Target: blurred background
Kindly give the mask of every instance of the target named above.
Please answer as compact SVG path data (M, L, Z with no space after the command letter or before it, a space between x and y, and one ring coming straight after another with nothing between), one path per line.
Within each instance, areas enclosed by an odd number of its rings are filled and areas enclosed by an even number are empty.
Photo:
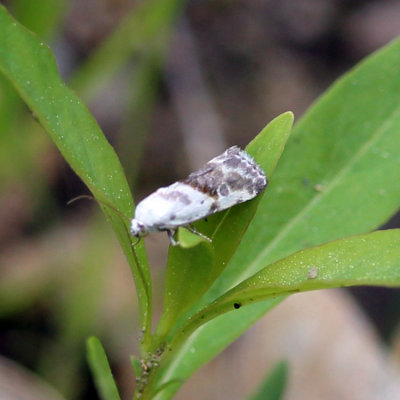
M148 1L108 0L0 0L17 20L38 34L51 47L63 78L88 105L119 156L128 177L136 202L158 187L181 178L234 143L244 147L268 121L284 111L292 110L298 120L311 103L337 78L364 57L400 34L400 3L395 1L327 0L238 0L157 0ZM85 359L85 339L90 335L98 335L106 348L123 399L130 398L135 381L128 355L136 353L137 331L136 295L128 267L110 228L93 202L83 200L68 206L67 201L88 191L72 171L8 82L0 75L0 399L98 399ZM400 291L378 288L360 288L294 296L267 316L184 386L177 398L241 399L250 392L276 360L287 358L291 367L287 399L365 399L400 398L398 386ZM161 310L163 274L168 244L165 235L153 235L147 242L152 271L157 318ZM366 393L363 379L377 379L386 390ZM397 216L384 227L400 227Z

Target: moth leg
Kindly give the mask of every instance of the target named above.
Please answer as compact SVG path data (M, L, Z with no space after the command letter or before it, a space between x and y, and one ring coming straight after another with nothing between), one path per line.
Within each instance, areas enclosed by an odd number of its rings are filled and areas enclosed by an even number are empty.
M176 246L179 245L179 242L174 239L173 235L174 235L176 231L172 232L170 229L166 229L167 234L170 241L170 243L172 246Z
M192 224L189 224L183 227L187 228L186 229L195 234L201 237L211 243L213 241L210 238L200 232L197 231Z

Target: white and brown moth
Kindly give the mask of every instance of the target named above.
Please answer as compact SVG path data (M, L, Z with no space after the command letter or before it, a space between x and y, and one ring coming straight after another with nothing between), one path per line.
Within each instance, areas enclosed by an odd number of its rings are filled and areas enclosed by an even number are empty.
M134 217L131 221L130 229L133 236L140 238L151 232L166 231L172 245L178 245L173 236L178 227L184 227L197 234L204 237L191 226L193 222L238 204L252 199L261 193L267 185L267 179L264 172L251 156L237 146L232 146L220 155L212 159L197 171L190 174L185 180L179 181L169 186L160 188L141 201L136 207Z

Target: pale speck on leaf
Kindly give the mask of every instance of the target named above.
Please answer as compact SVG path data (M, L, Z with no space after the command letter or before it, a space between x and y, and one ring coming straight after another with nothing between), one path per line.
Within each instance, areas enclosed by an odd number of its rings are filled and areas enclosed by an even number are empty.
M310 268L307 274L307 279L313 279L317 278L318 274L318 268L314 266Z

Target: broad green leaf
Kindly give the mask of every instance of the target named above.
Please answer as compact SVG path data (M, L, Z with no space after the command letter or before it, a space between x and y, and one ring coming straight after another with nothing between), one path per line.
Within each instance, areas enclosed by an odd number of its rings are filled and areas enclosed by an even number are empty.
M86 184L97 199L101 202L103 210L110 220L131 266L137 287L142 319L142 327L149 335L151 315L149 311L151 302L151 287L149 271L143 243L139 243L133 250L128 230L128 222L112 209L118 210L123 215L130 216L133 212L133 201L122 168L114 151L105 138L96 122L85 106L60 79L54 58L46 45L39 41L37 37L18 24L0 5L0 70L10 81L51 137L67 161Z
M400 41L395 41L368 58L333 85L329 91L312 107L295 127L269 188L261 202L257 213L234 257L226 269L206 296L205 302L210 302L241 281L255 273L264 266L305 247L346 236L370 231L383 223L398 209L400 194L399 164L400 140L399 130L400 96ZM255 316L250 309L233 319L231 325L216 330L211 322L191 336L179 353L179 362L172 363L163 372L168 379L176 379L182 376L186 377L215 355L217 350L229 344L235 331L238 336L243 331L254 322ZM216 339L221 342L219 348L204 349L201 356L190 351L193 343L211 341ZM161 398L171 398L170 392ZM228 318L230 313L217 319ZM181 367L185 359L185 372Z
M95 382L97 389L102 400L120 400L120 397L103 347L100 342L96 337L90 337L87 342L87 354L88 360Z
M298 252L292 255L264 268L229 291L199 313L188 323L187 328L183 327L180 331L183 335L185 330L192 331L209 320L223 313L240 308L251 303L280 296L304 291L351 286L369 285L395 287L400 286L400 229L393 229L342 239Z
M230 267L230 277L224 282L236 283L268 264L301 249L350 235L364 233L375 229L384 223L396 212L400 204L400 137L398 133L400 128L400 41L396 41L367 59L337 82L332 87L310 110L300 121L293 131L293 137L284 154L274 177L276 185L271 185L271 189L263 200L258 214ZM244 272L242 266L250 255L252 260Z
M158 335L163 339L179 317L187 310L202 296L224 269L240 242L248 226L256 211L262 196L261 195L250 201L240 204L224 212L212 215L205 221L200 221L195 224L197 230L203 233L213 241L210 243L203 240L199 246L188 248L184 246L170 247L168 260L164 304L164 311L157 330ZM248 145L246 149L262 167L266 174L270 177L280 157L290 132L293 120L293 113L285 113L270 122L252 142Z
M280 400L284 398L284 392L287 385L288 375L288 366L287 362L283 361L275 365L271 372L270 370L267 375L255 394L250 397L249 400Z

